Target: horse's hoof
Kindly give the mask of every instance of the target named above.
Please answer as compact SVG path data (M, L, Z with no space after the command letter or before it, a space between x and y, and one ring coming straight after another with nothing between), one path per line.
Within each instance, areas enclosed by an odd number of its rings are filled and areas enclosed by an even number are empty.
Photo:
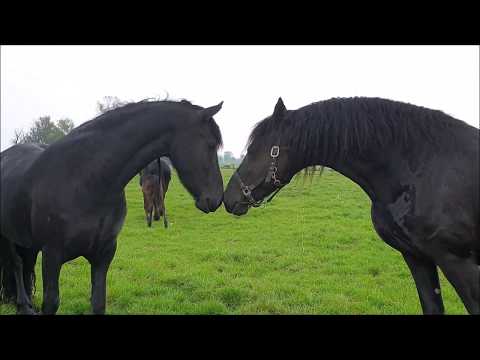
M17 309L17 315L38 315L38 314L32 307L28 306L22 306L21 308Z

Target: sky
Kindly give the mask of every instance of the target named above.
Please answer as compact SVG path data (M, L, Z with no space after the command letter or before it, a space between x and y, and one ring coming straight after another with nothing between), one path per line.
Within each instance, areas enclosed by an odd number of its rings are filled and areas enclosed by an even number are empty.
M116 96L121 99L136 101L151 97L165 97L167 93L171 99L187 99L205 108L224 101L223 109L214 117L222 132L224 143L223 151L232 151L237 158L244 149L249 134L255 124L272 113L276 102L281 95L287 109L296 109L314 102L331 98L356 96L379 97L406 102L443 111L478 128L479 124L479 46L210 46L97 46L1 46L1 151L10 148L15 129L28 130L39 117L49 115L54 120L67 117L73 120L76 126L95 117L97 102L105 96Z

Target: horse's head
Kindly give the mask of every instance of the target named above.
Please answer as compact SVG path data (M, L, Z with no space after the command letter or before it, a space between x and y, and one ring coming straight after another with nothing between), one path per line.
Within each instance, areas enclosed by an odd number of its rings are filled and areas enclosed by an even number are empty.
M195 203L198 208L206 213L215 211L221 205L223 194L223 182L218 162L217 151L222 142L221 135L218 125L214 121L213 116L221 109L223 102L217 105L207 108L196 107L189 120L189 125L176 132L172 141L170 153L170 158L179 175L180 180L195 199Z
M274 125L282 122L287 115L287 111L281 98L278 99L273 115L258 124L250 136L250 142L247 153L245 157L237 170L230 179L224 194L224 203L227 211L236 215L242 215L246 213L250 206L258 206L269 195L279 190L290 181L294 174L291 170L289 164L289 150L285 143L282 143L278 132L274 131L268 127L261 126L267 122Z

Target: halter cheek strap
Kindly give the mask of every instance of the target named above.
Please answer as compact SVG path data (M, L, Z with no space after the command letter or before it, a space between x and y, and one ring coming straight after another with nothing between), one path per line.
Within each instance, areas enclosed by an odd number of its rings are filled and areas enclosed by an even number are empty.
M266 176L264 180L259 181L256 185L245 185L237 171L235 174L237 178L238 178L243 195L247 198L247 204L251 206L256 207L260 206L265 200L255 200L252 194L253 190L259 186L263 182L267 184L273 182L273 186L277 188L269 198L266 202L270 202L273 198L280 190L280 189L287 184L282 184L281 180L278 178L277 173L278 170L276 162L280 152L280 147L277 145L273 145L270 151L270 156L272 160L270 165Z

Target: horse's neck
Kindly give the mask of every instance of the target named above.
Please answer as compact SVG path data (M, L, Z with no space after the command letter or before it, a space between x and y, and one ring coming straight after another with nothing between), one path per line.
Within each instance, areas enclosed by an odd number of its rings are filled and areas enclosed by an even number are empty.
M396 188L402 172L405 168L405 160L400 158L395 150L390 153L384 153L380 154L372 152L371 156L359 157L354 154L340 158L333 156L328 157L320 154L309 163L304 165L303 167L318 165L325 166L333 169L345 176L360 186L370 198L373 202L378 201L390 201L392 190ZM392 167L392 163L397 165Z
M88 152L92 160L86 164L87 168L83 169L88 175L88 184L94 184L99 192L103 191L104 194L115 194L121 192L128 183L140 170L157 157L168 155L173 131L172 120L167 117L161 118L157 116L146 117L138 116L138 118L126 122L117 128L109 130L108 134L103 139L97 138L91 149L87 148L80 149L84 154ZM93 137L103 136L92 132Z
M116 183L114 181L113 189L117 191L122 190L135 175L150 162L155 158L159 156L164 156L169 154L171 136L168 136L169 133L166 129L164 133L160 133L156 139L146 144L133 153L131 154L134 155L127 160L123 165L118 163L116 169L119 170Z

